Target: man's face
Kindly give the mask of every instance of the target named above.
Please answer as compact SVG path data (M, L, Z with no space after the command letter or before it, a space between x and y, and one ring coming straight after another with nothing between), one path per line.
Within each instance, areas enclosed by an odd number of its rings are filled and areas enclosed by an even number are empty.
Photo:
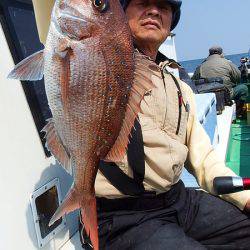
M128 19L130 28L137 44L153 44L159 46L167 37L170 33L170 31L172 20L172 8L170 4L166 3L166 0L131 0L126 10L126 15Z

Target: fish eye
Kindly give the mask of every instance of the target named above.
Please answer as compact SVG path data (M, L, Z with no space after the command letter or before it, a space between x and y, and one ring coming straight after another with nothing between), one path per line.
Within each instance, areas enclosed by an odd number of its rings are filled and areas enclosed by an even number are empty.
M101 12L105 11L107 9L108 5L108 1L106 0L94 0L92 1L95 8L97 9Z

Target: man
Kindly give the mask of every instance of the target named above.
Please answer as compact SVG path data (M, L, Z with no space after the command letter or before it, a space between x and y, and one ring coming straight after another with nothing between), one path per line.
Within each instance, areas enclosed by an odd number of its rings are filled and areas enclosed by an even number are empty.
M196 177L201 187L209 192L213 193L212 182L215 176L235 175L231 170L225 167L223 161L219 160L211 145L208 137L196 117L194 96L190 88L183 82L172 76L166 69L167 62L158 62L158 49L179 21L181 1L175 0L130 0L123 3L134 40L135 47L142 53L146 55L152 64L151 69L155 72L151 79L156 87L146 93L141 104L142 111L139 115L140 124L135 122L136 131L133 129L127 154L122 162L110 163L101 162L95 185L97 200L99 231L100 249L171 249L204 249L208 248L239 249L249 249L250 241L250 220L246 213L250 210L250 192L246 191L231 195L225 195L221 198L228 200L231 204L205 192L185 188L180 178L184 163L187 158L187 167ZM79 233L84 236L83 227Z
M229 90L231 99L236 100L237 110L240 114L240 112L248 94L248 89L246 85L240 84L241 74L237 66L228 60L224 58L223 53L223 49L218 46L214 46L209 49L209 55L203 63L196 69L194 74L192 78L193 80L197 80L202 78L207 79L215 77L219 77L223 79L223 82L227 89Z
M211 146L208 137L196 118L194 97L192 92L186 84L173 78L164 68L164 62L160 62L158 77L151 77L157 87L146 94L141 104L142 112L139 116L141 128L141 137L137 126L137 133L133 133L131 144L137 139L138 144L142 135L143 141L142 148L129 145L128 154L124 161L116 164L118 169L131 179L122 178L114 166L101 166L96 181L96 190L99 218L99 234L101 249L202 249L209 248L248 249L250 241L250 219L237 208L249 210L250 192L245 191L237 194L222 196L234 205L201 191L185 189L179 178L186 158L188 158L186 167L196 176L201 187L209 192L213 193L212 182L215 176L234 175L218 158ZM132 33L135 45L139 50L153 60L157 60L158 48L179 21L181 1L155 0L132 0L125 2L124 7ZM128 197L134 184L131 180L136 180L138 186L137 190L144 189L144 194L138 191L137 197ZM135 157L131 156L130 147L138 153ZM178 98L182 94L183 99L179 103ZM143 163L137 160L144 157ZM144 151L141 156L140 150ZM112 179L112 169L114 170Z

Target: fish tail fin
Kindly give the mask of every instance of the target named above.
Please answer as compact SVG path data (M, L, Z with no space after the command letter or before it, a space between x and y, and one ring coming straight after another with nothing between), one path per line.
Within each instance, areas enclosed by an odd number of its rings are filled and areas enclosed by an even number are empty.
M93 246L94 250L98 250L99 248L98 231L97 218L96 199L95 197L91 197L91 198L86 201L87 200L84 200L84 204L81 207L81 219L84 225L87 235L89 235L91 242Z
M59 219L64 215L77 209L80 207L79 204L78 200L76 199L77 195L76 189L74 188L72 188L68 193L66 196L66 197L62 203L58 208L50 220L49 225L50 226L52 225Z
M10 72L7 78L14 79L26 80L31 81L41 80L43 78L44 68L44 61L43 50L41 50L26 58L17 64L14 69Z

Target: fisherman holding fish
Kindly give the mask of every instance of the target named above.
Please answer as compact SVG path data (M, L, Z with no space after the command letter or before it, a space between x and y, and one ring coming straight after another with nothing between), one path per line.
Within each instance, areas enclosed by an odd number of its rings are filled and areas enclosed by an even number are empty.
M250 192L246 191L219 197L215 196L212 183L215 176L236 176L216 154L206 133L197 119L194 94L188 85L178 79L168 71L169 61L159 53L158 49L178 23L180 18L182 0L126 0L120 1L127 19L123 19L122 7L114 0L58 0L52 16L52 23L47 40L44 53L45 66L44 73L46 90L53 118L45 128L49 148L64 167L70 165L74 168L75 182L63 204L52 218L52 223L66 213L81 207L81 221L85 224L79 229L84 247L92 246L96 249L217 249L249 249L250 242ZM187 189L180 178L185 163L186 168L195 176L202 190ZM42 22L41 13L46 12L46 0L35 0L34 4L42 1L45 7L39 12L36 8L36 14L41 40L44 44L47 34ZM27 72L21 64L11 76L27 78ZM112 30L118 24L122 19L121 28ZM80 138L84 141L80 148L77 142ZM98 238L97 231L95 206L97 210ZM41 56L37 53L35 57L39 62ZM29 78L35 76L34 72L30 72ZM29 64L33 60L28 59L24 64ZM51 5L51 1L47 2L47 10ZM105 81L100 81L98 76L103 77ZM83 169L81 160L86 163ZM129 132L131 137L127 146ZM90 235L90 244L86 235ZM91 62L91 67L85 67ZM105 22L109 23L104 29ZM87 80L81 81L86 76ZM82 86L77 84L82 81ZM130 29L129 33L126 24Z

